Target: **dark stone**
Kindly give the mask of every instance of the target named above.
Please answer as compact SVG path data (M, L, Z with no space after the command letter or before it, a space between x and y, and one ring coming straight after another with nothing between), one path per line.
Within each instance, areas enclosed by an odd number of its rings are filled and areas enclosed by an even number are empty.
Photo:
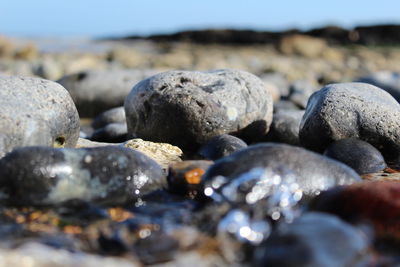
M381 171L386 168L386 164L384 159L381 153L374 147L368 143L355 138L349 138L337 141L329 146L325 151L324 155L344 163L354 169L360 175L369 173L373 173Z
M100 142L115 143L119 143L127 141L127 127L126 123L111 123L102 128L100 128L94 131L90 138L90 140Z
M200 148L199 154L204 157L211 160L216 160L223 157L230 155L234 152L247 147L247 144L241 139L231 135L223 134L224 135L217 136L213 138L208 142Z
M348 221L354 223L370 223L374 226L375 232L379 238L383 238L400 240L400 230L398 226L400 225L400 183L397 181L373 181L369 182L357 183L352 185L333 188L320 194L314 201L311 208L318 211L326 212L335 214Z
M0 160L0 188L8 194L10 204L21 205L47 205L58 204L71 199L79 199L103 205L113 205L124 204L130 201L135 201L143 195L154 190L162 188L166 183L166 179L161 168L157 163L140 152L125 148L114 146L78 149L56 149L45 147L28 147L16 149Z
M288 266L333 266L367 266L370 260L369 253L369 242L361 232L357 229L334 216L322 213L308 213L296 220L291 224L281 224L266 241L266 242L256 249L254 260L254 266Z
M206 72L174 71L162 73L145 80L136 85L125 100L125 108L129 133L148 141L169 143L184 149L193 151L197 150L199 145L203 144L215 136L227 133L240 137L247 141L256 141L267 133L272 120L272 98L270 93L259 78L249 73L242 71L226 69Z
M274 113L270 131L267 135L267 140L274 142L280 142L293 145L299 145L300 141L299 140L299 131L300 123L304 114L304 111L298 110L284 110Z
M340 83L328 85L312 95L309 101L301 123L299 135L301 143L306 147L315 151L322 152L333 142L342 139L353 137L360 139L369 143L380 150L386 158L397 158L400 154L400 122L398 119L400 115L400 105L392 96L380 88L364 83Z
M106 111L102 113L95 117L91 125L94 129L97 129L102 128L111 123L126 123L125 110L123 106L113 108Z
M360 180L359 175L353 170L347 166L337 161L322 156L302 148L288 145L272 143L265 143L254 145L234 153L229 156L216 161L214 165L211 166L203 177L205 182L218 175L222 175L230 179L232 179L256 167L269 168L276 172L284 177L285 174L290 173L294 175L296 181L305 194L314 194L340 184L350 184Z
M0 158L16 147L40 145L47 146L64 147L74 147L79 137L79 117L73 101L65 88L54 82L37 78L6 76L0 76Z

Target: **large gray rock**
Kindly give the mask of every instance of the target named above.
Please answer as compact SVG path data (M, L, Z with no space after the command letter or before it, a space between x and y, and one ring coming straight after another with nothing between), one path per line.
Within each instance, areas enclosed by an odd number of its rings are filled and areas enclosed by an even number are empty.
M108 70L106 71L84 71L66 76L57 81L61 84L69 91L76 105L81 117L92 117L111 108L122 106L125 98L136 83L158 72L154 70Z
M161 168L156 162L140 152L119 146L106 146L102 147L74 149L69 148L59 149L44 147L27 147L16 149L0 160L0 192L8 196L8 203L18 205L51 205L74 199L79 199L105 205L119 205L134 201L151 191L163 188L166 184L166 178Z
M400 150L400 105L392 96L380 88L364 83L340 83L326 86L311 96L301 123L299 135L301 143L306 147L313 150L321 152L332 142L338 140L353 137L363 140L371 144L380 150L386 157L398 157Z
M400 101L400 72L384 71L380 71L367 76L362 77L356 80L359 82L362 82L371 84L383 89L384 90L391 94L399 103Z
M337 185L348 184L361 180L358 174L346 165L302 148L283 144L271 143L261 143L263 144L254 145L234 153L215 162L204 175L202 179L205 182L209 181L215 177L220 175L232 179L255 168L270 168L275 171L283 177L287 177L289 174L293 174L296 182L305 193L312 195Z
M54 82L37 78L20 77L10 76L0 76L0 158L16 147L29 146L33 145L74 147L79 137L79 117L75 106L68 92L61 86Z
M237 70L226 69L203 72L179 71L171 71L159 74L143 81L136 85L125 100L125 108L129 133L146 140L170 143L186 149L196 149L199 144L203 144L213 137L226 133L238 136L247 141L258 139L267 133L272 120L272 113L273 107L271 94L260 79L249 73Z

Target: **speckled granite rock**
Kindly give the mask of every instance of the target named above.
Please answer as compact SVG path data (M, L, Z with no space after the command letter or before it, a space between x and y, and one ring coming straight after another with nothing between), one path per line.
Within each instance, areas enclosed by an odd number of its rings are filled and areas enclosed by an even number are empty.
M307 105L306 111L301 122L299 135L301 143L306 147L313 150L322 152L328 145L334 141L351 137L355 137L371 144L380 150L385 157L396 158L400 157L400 122L398 118L400 117L400 105L390 94L379 88L369 84L363 83L341 83L328 85L316 92L311 96Z
M271 94L260 79L247 72L227 69L204 72L178 71L171 71L159 74L142 81L135 86L125 100L125 108L129 133L149 141L169 143L193 151L197 149L199 144L203 144L215 136L227 133L241 137L246 141L259 139L268 132L272 119L272 113L273 107Z
M78 139L79 133L79 117L75 106L68 92L61 86L54 82L37 78L20 77L12 76L0 76L0 157L14 148L17 147L37 145L61 147L59 146L74 147Z

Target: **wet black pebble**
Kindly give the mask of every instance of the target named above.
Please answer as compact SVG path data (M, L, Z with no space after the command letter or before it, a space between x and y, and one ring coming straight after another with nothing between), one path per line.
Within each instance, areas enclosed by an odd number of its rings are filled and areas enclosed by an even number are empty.
M374 147L370 144L364 141L360 140L356 138L349 138L337 141L329 146L325 151L324 155L342 162L354 169L360 175L369 173L373 173L381 171L386 168L386 164L384 159L381 153Z
M212 160L216 160L223 157L230 155L234 152L247 147L247 145L244 141L237 137L226 134L222 134L224 135L217 136L213 138L199 149L199 154L205 158Z
M103 205L113 205L124 204L130 201L135 201L144 194L164 187L166 183L166 178L160 166L153 160L141 153L127 148L112 146L80 149L55 149L47 147L26 147L17 149L5 156L0 162L0 189L8 194L9 203L20 205L51 205L74 199L79 199Z
M254 264L253 266L284 266L288 267L293 266L299 267L304 266L325 266L329 267L338 266L368 266L368 262L369 258L368 254L369 242L361 232L357 229L334 216L322 213L308 213L299 218L291 224L281 224L276 231L273 232L269 239L256 250Z

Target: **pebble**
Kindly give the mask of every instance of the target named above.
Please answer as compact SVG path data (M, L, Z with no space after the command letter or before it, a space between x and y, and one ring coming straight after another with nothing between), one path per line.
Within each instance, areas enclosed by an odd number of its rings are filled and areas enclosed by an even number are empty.
M59 147L74 147L79 137L79 118L78 113L72 100L66 89L54 82L37 78L33 78L12 76L0 76L0 158L16 147L39 145Z
M301 110L297 105L292 102L288 100L281 99L280 101L276 102L274 102L274 113L276 113L280 111L290 111L292 110L297 111Z
M400 223L400 183L397 181L371 181L369 182L357 183L352 185L333 188L320 194L314 201L312 205L312 209L323 212L333 213L348 221L355 223L372 223L375 230L375 234L380 238L384 238L400 240L400 231L398 227Z
M360 180L359 175L353 170L347 166L337 161L322 156L302 148L283 144L269 143L262 143L264 144L253 145L232 154L215 162L208 170L203 177L204 182L211 180L215 177L222 176L228 179L232 179L257 167L266 168L270 168L284 177L289 173L293 174L296 180L295 181L306 195L312 195L317 194L321 191L337 185L346 184L350 184Z
M354 169L357 173L361 175L363 174L374 173L382 171L386 168L386 164L384 159L381 153L374 147L370 144L364 141L360 140L356 138L348 138L346 139L339 140L333 143L325 150L324 155L344 163Z
M400 74L399 72L387 71L380 71L372 74L368 76L361 77L357 79L357 82L362 82L374 85L386 91L390 94L399 102L400 102Z
M211 160L216 160L229 155L236 151L247 147L247 144L241 139L231 135L223 134L224 135L217 136L213 138L208 142L201 147L198 153L205 158Z
M288 99L295 104L301 108L304 109L306 108L309 97L316 91L318 90L314 84L307 80L299 80L292 83L289 88L289 94Z
M123 106L118 107L114 108L105 111L94 118L92 124L91 122L91 126L95 129L97 129L102 128L111 123L126 123L125 110Z
M128 69L124 70L109 70L105 71L95 70L82 71L78 73L65 76L57 81L69 91L76 105L81 117L93 117L109 109L123 105L125 97L126 97L134 85L143 79L158 72L154 70L145 70Z
M182 195L186 195L193 198L197 196L202 191L201 180L202 176L206 171L213 163L212 161L204 160L185 160L187 161L178 162L174 163L169 166L167 179L168 183L168 191L173 193Z
M166 178L158 164L142 153L129 149L116 146L79 149L57 149L46 147L27 147L16 149L0 160L0 187L8 196L9 204L20 205L51 205L74 199L80 199L103 205L117 205L135 201L143 195L166 185Z
M315 151L322 152L333 142L337 140L353 137L360 139L369 143L380 150L385 157L395 158L399 156L400 150L400 122L398 119L400 115L400 105L392 96L380 88L364 83L340 83L328 85L312 95L309 101L300 126L300 130L299 134L301 143L306 147Z
M255 76L247 72L229 69L204 72L188 71L173 71L165 72L144 80L135 86L125 100L125 108L129 133L143 139L156 142L164 142L176 145L186 150L196 151L200 145L205 143L215 136L227 133L240 137L246 141L250 140L255 141L267 133L272 120L272 113L273 107L271 94L267 90L261 80Z
M104 128L99 128L94 131L90 137L91 140L94 141L102 142L117 143L126 141L128 138L127 126L126 123L110 123L103 127Z
M280 224L277 229L273 232L269 239L256 250L253 263L253 266L323 266L329 267L340 266L369 266L370 261L369 250L369 242L359 230L347 223L342 221L336 217L328 214L313 212L305 214L296 220L291 224Z
M278 142L294 145L300 145L299 136L299 129L302 118L305 112L301 110L282 110L274 113L270 131L267 135L267 141Z
M126 141L123 145L124 147L136 150L146 155L154 160L164 169L168 169L168 165L181 161L181 157L183 154L182 150L178 147L170 144L164 143L157 143L143 140L139 138L135 138L137 139L133 139Z

